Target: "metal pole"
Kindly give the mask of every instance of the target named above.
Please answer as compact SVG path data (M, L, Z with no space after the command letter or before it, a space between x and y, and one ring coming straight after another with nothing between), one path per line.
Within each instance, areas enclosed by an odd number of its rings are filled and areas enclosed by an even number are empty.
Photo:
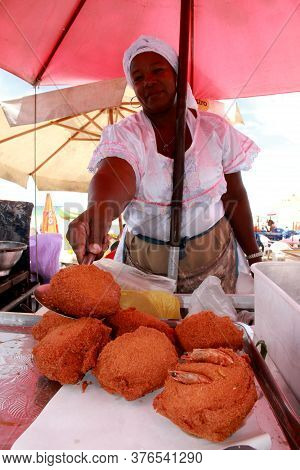
M191 0L191 12L190 33L190 78L189 80L192 91L194 92L194 25L195 21L194 14L194 0Z
M181 223L182 203L184 174L185 146L186 112L187 77L188 75L188 60L190 28L191 0L181 0L180 27L179 54L179 63L177 85L176 133L176 147L174 160L173 179L173 190L171 206L170 244L169 249L168 277L177 280L178 274L179 255L181 234Z

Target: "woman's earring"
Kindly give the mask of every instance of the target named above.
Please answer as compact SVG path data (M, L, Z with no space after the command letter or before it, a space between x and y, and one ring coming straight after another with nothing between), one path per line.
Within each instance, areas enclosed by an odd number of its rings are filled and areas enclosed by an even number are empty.
M136 108L142 107L141 106L141 104L139 102L137 98L137 96L133 96L130 100L130 106ZM134 103L133 100L136 99L136 100Z

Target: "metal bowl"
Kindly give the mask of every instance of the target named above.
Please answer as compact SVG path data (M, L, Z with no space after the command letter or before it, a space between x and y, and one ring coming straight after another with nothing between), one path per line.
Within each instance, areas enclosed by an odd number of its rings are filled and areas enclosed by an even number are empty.
M12 267L17 263L21 256L24 250L27 249L27 245L23 243L11 241L0 241L0 276L4 276L8 275Z

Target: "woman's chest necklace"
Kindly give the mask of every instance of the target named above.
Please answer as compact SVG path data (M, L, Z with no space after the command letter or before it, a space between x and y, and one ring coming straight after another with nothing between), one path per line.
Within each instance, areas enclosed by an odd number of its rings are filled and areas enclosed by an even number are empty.
M176 147L176 137L173 133L164 134L153 124L156 141L157 152L167 157L167 158L174 159ZM192 139L190 131L187 125L186 127L185 138L185 152L189 149L192 143Z

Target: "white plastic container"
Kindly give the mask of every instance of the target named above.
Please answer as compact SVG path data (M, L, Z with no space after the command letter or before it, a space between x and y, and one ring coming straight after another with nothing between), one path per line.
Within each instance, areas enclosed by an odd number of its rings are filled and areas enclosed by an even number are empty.
M255 308L255 334L256 338L265 340L268 350L269 355L278 368L299 401L300 399L300 264L296 262L267 262L265 263L257 263L251 267L254 274Z

